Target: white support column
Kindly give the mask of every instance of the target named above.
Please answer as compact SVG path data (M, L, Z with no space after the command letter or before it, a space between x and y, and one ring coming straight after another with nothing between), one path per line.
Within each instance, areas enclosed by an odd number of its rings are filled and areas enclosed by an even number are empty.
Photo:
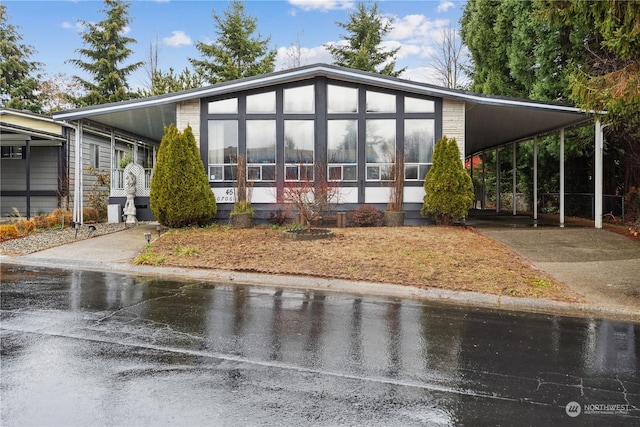
M560 213L559 222L561 227L564 227L565 219L565 158L565 130L563 127L560 131L560 151L559 155L560 179L560 186L559 193L560 191L559 203Z
M483 210L485 209L486 199L486 154L484 151L481 158L482 160L482 194L481 209Z
M594 192L595 228L602 229L602 218L603 196L603 130L600 119L596 119L595 126L595 166L594 164L595 172Z
M512 205L513 215L516 216L517 214L517 175L516 177L517 171L516 165L517 157L516 151L517 149L517 144L514 142L512 145Z
M538 165L538 142L537 137L534 137L533 144L533 204L534 220L538 220L538 207L537 203L538 197L538 179L537 181L538 175L537 171Z
M75 166L74 175L74 193L73 216L73 221L79 224L83 223L83 151L82 143L83 137L83 126L82 121L78 121L77 127L75 129L75 157L74 162Z

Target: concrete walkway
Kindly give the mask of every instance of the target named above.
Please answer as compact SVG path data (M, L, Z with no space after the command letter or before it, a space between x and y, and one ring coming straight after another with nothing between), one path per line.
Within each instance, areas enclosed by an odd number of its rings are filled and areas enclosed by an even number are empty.
M521 225L515 226L502 222L492 222L483 217L483 224L473 224L484 234L508 247L533 263L536 267L552 275L586 297L586 304L573 304L543 300L434 289L422 290L404 286L343 280L233 272L226 271L185 269L165 267L137 266L130 262L148 245L143 234L150 231L153 240L158 237L155 226L149 223L143 223L120 232L96 237L18 257L0 256L1 261L7 263L48 267L118 272L142 276L159 276L163 278L243 284L345 292L352 294L372 295L403 298L414 298L439 302L495 308L584 316L593 316L640 321L640 242L606 231L587 228L528 227L521 218Z

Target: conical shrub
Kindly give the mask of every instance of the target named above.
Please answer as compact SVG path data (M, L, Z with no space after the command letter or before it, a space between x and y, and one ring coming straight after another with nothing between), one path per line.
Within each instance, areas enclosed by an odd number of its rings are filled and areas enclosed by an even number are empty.
M155 217L162 225L175 228L193 225L203 225L212 221L217 212L217 207L214 194L210 187L206 173L190 126L181 134L174 124L166 127L157 156L157 160L154 173L151 181L150 196L150 207Z
M473 204L474 196L472 180L462 164L458 147L455 139L449 139L445 136L434 145L433 164L426 175L424 183L425 195L421 215L431 217L448 225L453 218L466 216Z

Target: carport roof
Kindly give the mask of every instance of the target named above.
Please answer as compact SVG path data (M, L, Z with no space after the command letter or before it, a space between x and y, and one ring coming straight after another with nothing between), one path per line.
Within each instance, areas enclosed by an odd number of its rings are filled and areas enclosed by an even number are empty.
M105 104L54 113L53 120L72 121L86 119L142 137L158 141L162 138L165 126L176 122L176 104L185 101L297 82L322 77L338 81L363 84L375 87L465 102L465 155L469 155L512 142L527 139L563 128L578 126L593 120L592 116L573 106L522 99L492 96L457 90L325 64L316 64L170 94L116 103Z

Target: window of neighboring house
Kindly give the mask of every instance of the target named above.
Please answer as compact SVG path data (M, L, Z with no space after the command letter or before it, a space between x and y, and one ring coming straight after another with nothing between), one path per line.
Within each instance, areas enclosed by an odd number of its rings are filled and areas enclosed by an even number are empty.
M23 159L23 146L2 146L0 149L0 154L2 159Z
M285 180L290 181L313 181L314 177L313 169L314 167L314 120L284 120L284 143L285 165Z
M90 144L90 156L89 163L90 161L90 166L95 169L98 169L100 164L99 150L99 146L96 144Z
M276 120L247 120L246 125L246 149L247 179L254 181L275 181L276 147Z
M237 166L238 146L238 120L208 120L209 163L208 167L209 175L209 181L231 181L235 180Z
M387 181L391 179L390 173L392 165L395 160L396 150L396 123L395 119L366 119L366 145L365 149L366 155L366 177L367 181Z
M358 138L357 125L358 121L355 119L347 120L329 120L327 124L327 155L328 169L327 173L330 181L357 181L357 144Z
M435 120L431 119L406 119L404 122L405 166L405 180L412 181L423 181L428 170L432 163L433 152L435 141Z

